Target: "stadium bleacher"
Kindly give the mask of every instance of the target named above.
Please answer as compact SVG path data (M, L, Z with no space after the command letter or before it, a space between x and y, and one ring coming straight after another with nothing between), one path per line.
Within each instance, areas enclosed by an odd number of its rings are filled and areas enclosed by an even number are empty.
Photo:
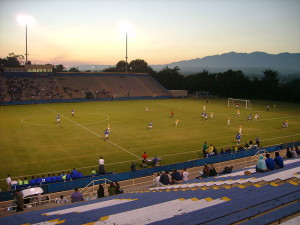
M64 205L58 207L31 212L16 214L8 217L0 218L0 224L85 224L211 224L231 224L235 223L248 224L267 224L272 221L276 221L294 214L300 212L300 206L299 202L300 198L300 158L285 160L285 167L282 169L277 169L273 171L264 173L255 173L248 176L242 175L244 171L248 170L253 168L245 168L229 174L198 180L196 179L184 184L168 186L136 192L122 194L99 199ZM226 180L231 182L231 186L223 186L226 182ZM193 184L201 184L198 186L187 186ZM248 185L248 180L251 180L252 185ZM246 179L240 177L246 177Z

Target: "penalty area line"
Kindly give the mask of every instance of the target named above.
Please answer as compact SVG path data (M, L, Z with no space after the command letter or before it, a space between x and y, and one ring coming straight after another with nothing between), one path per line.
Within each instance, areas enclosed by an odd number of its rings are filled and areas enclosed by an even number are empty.
M104 139L104 138L95 132L87 128L73 120L61 114L60 114L57 112L47 107L39 105L42 107L48 110L53 112L54 113L61 115L61 117L62 117L72 122L80 127L93 134L102 139ZM114 143L109 140L107 140L107 142L126 152L139 159L140 159L140 157L134 154L120 146Z

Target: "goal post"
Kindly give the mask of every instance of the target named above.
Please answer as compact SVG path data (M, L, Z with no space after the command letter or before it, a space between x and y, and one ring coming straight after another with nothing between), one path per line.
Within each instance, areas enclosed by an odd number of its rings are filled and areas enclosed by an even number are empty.
M228 107L237 107L235 108L244 107L246 109L252 109L251 102L250 100L242 99L240 99L228 98Z

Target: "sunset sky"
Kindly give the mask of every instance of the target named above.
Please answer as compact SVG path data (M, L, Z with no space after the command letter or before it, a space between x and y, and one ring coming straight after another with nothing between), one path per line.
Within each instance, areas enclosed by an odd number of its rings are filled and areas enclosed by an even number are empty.
M165 64L177 61L204 57L233 51L250 53L256 51L262 51L274 54L285 52L300 53L300 0L148 0L24 0L0 0L0 58L6 57L11 52L25 55L25 26L18 23L17 19L18 15L30 15L35 19L35 23L28 26L28 46L29 60L37 64L45 63L62 64L66 66L93 65L114 65L120 60L125 60L125 32L128 31L128 61L139 58L144 60L150 64ZM126 28L121 24L128 24Z

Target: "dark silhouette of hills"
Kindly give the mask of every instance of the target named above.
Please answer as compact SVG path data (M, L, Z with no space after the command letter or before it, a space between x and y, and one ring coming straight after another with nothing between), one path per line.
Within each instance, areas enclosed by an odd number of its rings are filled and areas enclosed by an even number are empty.
M242 70L245 74L249 75L262 74L265 69L270 69L278 71L282 75L296 74L300 74L300 53L291 53L269 54L264 52L242 53L231 52L218 55L208 56L203 58L199 58L190 60L185 60L162 65L150 65L153 69L158 71L167 66L171 68L177 66L181 69L181 73L191 73L202 72L203 70L207 70L210 72L223 72L229 69L236 70Z

